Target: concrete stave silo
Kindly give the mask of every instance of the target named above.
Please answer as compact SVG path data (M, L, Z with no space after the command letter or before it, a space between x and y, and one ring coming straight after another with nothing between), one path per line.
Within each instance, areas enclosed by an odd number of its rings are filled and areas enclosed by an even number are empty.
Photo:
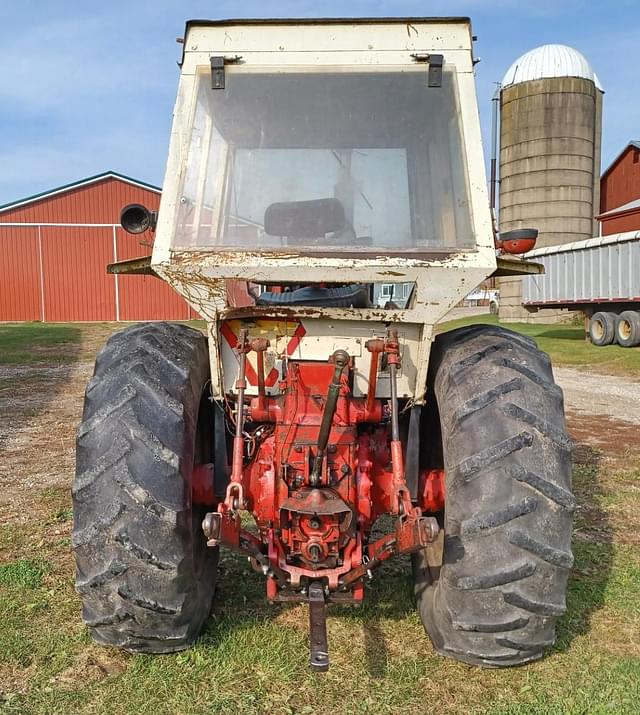
M500 94L500 151L499 226L501 231L530 227L539 229L538 248L589 238L597 233L596 216L599 206L600 148L602 99L602 88L588 61L577 50L561 45L546 45L527 52L512 64L504 77ZM553 321L564 317L556 312L529 313L521 305L521 278L500 280L500 319L505 322L522 321Z

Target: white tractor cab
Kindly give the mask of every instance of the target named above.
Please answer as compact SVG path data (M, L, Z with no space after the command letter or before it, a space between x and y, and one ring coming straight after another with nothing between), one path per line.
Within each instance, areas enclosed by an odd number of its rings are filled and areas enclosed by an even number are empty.
M211 336L217 336L220 320L247 316L247 306L226 288L228 280L243 280L264 287L251 313L291 319L293 306L306 331L300 350L310 341L324 354L336 344L355 355L362 339L387 332L389 322L397 324L407 366L401 388L402 394L423 401L433 325L474 286L497 269L473 71L472 36L467 19L367 21L284 21L194 22L188 23L170 148L152 260L152 269L173 285L208 322ZM369 284L391 282L415 284L405 310L380 310L369 300ZM214 348L225 351L225 341L211 340L212 388L216 396L225 392L225 361ZM355 358L358 375L368 375L368 354ZM230 354L227 387L236 380L237 359ZM269 291L269 285L295 287L280 294ZM274 342L271 360L276 363L279 346Z
M496 245L515 253L535 240L527 229L495 238L487 193L475 84L471 26L467 18L383 18L367 19L188 21L166 173L158 217L136 205L123 210L122 225L133 233L156 227L153 256L111 265L112 273L153 273L170 283L207 322L208 341L197 330L170 324L138 325L112 337L98 358L78 439L74 540L86 620L98 641L145 652L174 651L192 644L210 611L219 545L241 551L264 576L271 601L304 601L310 606L311 667L328 668L324 605L362 601L365 581L387 557L412 553L418 609L437 651L486 667L517 664L539 657L553 638L553 620L564 609L572 504L561 394L553 382L549 362L531 340L494 326L474 326L434 336L434 325L486 277L540 272L536 264L496 257ZM394 517L393 531L374 541L372 527L384 513ZM240 512L250 512L258 529L246 530Z

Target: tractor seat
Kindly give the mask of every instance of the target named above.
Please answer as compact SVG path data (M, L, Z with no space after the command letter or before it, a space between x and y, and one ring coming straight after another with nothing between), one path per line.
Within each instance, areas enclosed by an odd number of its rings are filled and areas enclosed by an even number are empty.
M256 300L256 306L304 306L346 308L368 308L372 307L369 297L369 285L345 285L344 286L330 287L305 286L294 290L280 293L270 292L264 292Z

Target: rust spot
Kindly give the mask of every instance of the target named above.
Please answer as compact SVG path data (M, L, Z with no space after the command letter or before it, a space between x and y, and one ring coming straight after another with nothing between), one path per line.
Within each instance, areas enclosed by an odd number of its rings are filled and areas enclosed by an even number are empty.
M226 266L240 266L264 264L266 268L271 260L287 260L308 262L313 266L313 259L334 259L366 262L371 265L393 262L400 266L425 267L435 262L444 264L464 258L465 252L455 251L448 249L427 251L389 251L384 253L343 251L307 251L303 252L287 251L241 251L210 248L206 250L199 249L174 251L170 252L170 265L181 266ZM319 262L318 266L325 265Z

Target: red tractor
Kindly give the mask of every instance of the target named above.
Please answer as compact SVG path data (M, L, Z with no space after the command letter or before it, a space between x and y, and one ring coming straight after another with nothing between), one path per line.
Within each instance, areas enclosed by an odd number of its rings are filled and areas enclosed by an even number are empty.
M171 283L207 321L207 334L181 324L155 323L133 326L113 335L98 356L78 436L73 539L84 619L96 641L136 652L165 653L191 646L211 613L219 546L241 551L264 577L268 600L309 603L311 668L325 671L329 663L325 618L327 603L361 603L367 581L383 561L399 554L412 554L417 607L436 651L470 663L493 667L519 664L539 657L554 641L554 621L563 613L571 553L570 445L564 426L562 393L554 383L549 360L531 340L498 327L477 325L435 335L434 326L471 288L490 275L519 275L539 270L533 263L496 258L486 192L473 75L472 38L467 19L188 22L169 158L159 216L133 205L123 210L122 223L128 231L156 230L153 257L111 265L112 273L152 273ZM392 516L393 526L376 539L371 530L383 515Z

